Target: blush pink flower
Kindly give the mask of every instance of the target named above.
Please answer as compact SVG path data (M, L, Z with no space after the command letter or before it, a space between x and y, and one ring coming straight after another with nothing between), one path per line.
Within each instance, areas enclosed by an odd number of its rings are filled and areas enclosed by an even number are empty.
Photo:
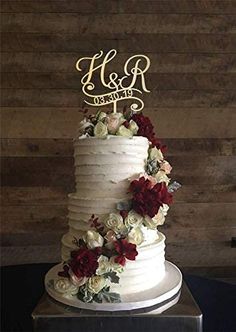
M109 134L115 134L119 128L123 121L123 115L120 113L112 113L108 115L106 121Z
M163 161L160 165L160 169L164 171L166 174L170 174L171 170L172 170L172 166L170 165L168 161Z

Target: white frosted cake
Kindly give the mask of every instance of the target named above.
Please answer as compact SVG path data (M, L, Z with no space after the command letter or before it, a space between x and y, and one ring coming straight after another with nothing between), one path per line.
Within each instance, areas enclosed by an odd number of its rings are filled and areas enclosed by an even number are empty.
M175 182L170 184L169 174L171 170L170 164L165 160L162 152L164 148L156 137L150 120L141 114L110 113L98 112L97 114L84 119L81 124L74 142L74 152L76 192L69 195L68 212L69 231L62 238L62 255L63 267L53 282L53 290L66 297L75 297L85 303L122 302L122 298L131 295L156 288L165 276L165 237L157 228L163 224L172 199L172 193L179 185Z

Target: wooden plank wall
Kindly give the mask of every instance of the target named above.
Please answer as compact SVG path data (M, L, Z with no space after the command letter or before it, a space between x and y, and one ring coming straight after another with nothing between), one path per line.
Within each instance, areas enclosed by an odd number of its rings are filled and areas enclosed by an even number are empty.
M53 262L59 259L59 240L67 228L66 212L67 194L74 189L72 140L81 117L82 96L80 92L80 76L75 69L75 62L79 57L93 54L99 50L117 49L119 54L110 69L120 71L126 58L132 54L142 52L151 58L151 67L147 77L148 86L153 92L145 97L146 107L145 112L155 123L157 133L169 147L168 158L174 167L173 177L183 184L183 188L177 193L166 224L162 230L167 236L167 258L184 267L221 267L232 269L236 260L236 249L230 246L231 237L236 235L236 165L235 161L236 147L236 2L232 0L189 0L123 1L105 0L101 1L81 0L44 0L2 0L2 140L2 242L3 264L13 264L33 262Z

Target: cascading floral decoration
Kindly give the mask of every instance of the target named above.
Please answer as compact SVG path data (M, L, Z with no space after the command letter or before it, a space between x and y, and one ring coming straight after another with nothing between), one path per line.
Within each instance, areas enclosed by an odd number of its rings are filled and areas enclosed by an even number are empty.
M169 175L172 168L162 155L167 149L155 135L153 126L149 118L141 114L133 114L125 109L123 113L112 113L98 112L94 115L86 117L81 123L78 134L81 138L93 136L104 139L109 135L131 137L135 135L146 137L150 142L145 172L130 182L129 191L132 197L128 202L117 202L117 212L112 212L102 220L93 215L89 221L90 228L81 239L75 239L78 249L71 252L71 258L64 264L63 271L58 273L58 279L51 282L51 287L64 296L77 296L82 302L121 302L120 294L110 292L111 283L119 283L119 278L125 267L127 260L134 260L138 254L137 247L144 243L147 232L154 232L158 226L163 224L168 210L173 198L171 194L181 186L176 182L170 183Z

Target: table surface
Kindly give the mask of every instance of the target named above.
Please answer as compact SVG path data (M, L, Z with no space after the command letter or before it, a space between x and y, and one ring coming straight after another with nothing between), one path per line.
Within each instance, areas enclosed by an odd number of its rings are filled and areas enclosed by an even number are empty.
M46 273L54 264L33 264L1 267L1 281L2 297L1 295L2 310L1 331L6 332L32 332L32 325L31 314L44 292L44 277ZM185 274L184 279L192 294L195 300L198 304L203 314L203 332L236 332L235 306L236 300L236 286L223 282L192 275ZM169 310L174 310L170 308Z

